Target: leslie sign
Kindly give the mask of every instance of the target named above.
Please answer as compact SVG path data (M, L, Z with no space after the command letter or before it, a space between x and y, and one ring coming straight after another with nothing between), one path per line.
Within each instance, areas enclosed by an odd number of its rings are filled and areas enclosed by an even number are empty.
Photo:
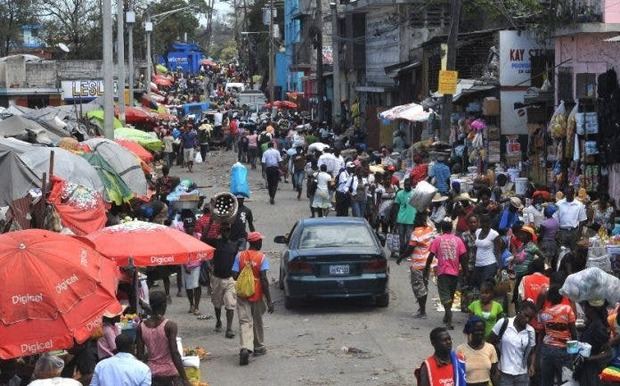
M500 31L500 69L499 73L501 86L518 86L527 87L531 85L531 58L544 55L550 45L540 43L533 34L523 31Z
M72 81L62 81L61 84L63 99L66 100L79 100L88 101L104 95L104 84L103 80L74 80ZM117 85L115 80L114 85L114 93L116 94Z

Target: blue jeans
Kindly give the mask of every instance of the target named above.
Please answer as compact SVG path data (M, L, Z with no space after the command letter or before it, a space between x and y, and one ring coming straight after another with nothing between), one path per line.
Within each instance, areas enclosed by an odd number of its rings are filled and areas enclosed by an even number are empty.
M293 183L297 191L301 192L304 182L305 178L305 174L304 170L300 170L302 171L295 171L293 174Z
M571 365L573 359L571 354L567 353L565 348L556 347L545 344L543 344L540 351L541 373L540 386L552 386L556 384L555 379L561 380L562 372L562 367Z
M365 213L366 203L365 201L360 201L352 200L351 204L352 212L352 216L355 217L364 217Z
M404 252L409 242L413 228L413 224L406 224L398 223L399 238L400 244L400 253Z
M498 264L494 263L486 266L475 267L472 277L472 286L479 289L480 285L485 282L495 278L497 271L497 265Z

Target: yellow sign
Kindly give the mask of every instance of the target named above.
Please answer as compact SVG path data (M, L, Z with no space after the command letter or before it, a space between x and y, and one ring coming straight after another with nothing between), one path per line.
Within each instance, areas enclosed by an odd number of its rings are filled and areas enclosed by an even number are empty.
M446 94L455 95L456 91L458 76L458 71L440 71L439 76L439 82L438 93L446 95Z

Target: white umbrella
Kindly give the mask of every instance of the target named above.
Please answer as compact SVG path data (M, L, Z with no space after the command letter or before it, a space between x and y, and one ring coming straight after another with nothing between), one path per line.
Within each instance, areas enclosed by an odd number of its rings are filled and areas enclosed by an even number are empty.
M430 109L425 110L422 105L415 103L408 104L397 106L385 111L381 112L379 116L384 119L393 120L401 119L410 121L414 122L425 121L429 120L429 116L434 112Z

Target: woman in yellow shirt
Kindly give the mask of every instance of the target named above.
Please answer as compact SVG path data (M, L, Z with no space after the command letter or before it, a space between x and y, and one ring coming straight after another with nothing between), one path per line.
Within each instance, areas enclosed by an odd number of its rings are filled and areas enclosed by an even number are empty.
M492 385L498 385L497 379L498 371L497 367L498 363L497 353L494 346L485 341L485 322L477 316L472 316L467 322L463 331L467 336L467 342L457 347L456 352L464 357L466 372L467 386L489 386L490 381Z

